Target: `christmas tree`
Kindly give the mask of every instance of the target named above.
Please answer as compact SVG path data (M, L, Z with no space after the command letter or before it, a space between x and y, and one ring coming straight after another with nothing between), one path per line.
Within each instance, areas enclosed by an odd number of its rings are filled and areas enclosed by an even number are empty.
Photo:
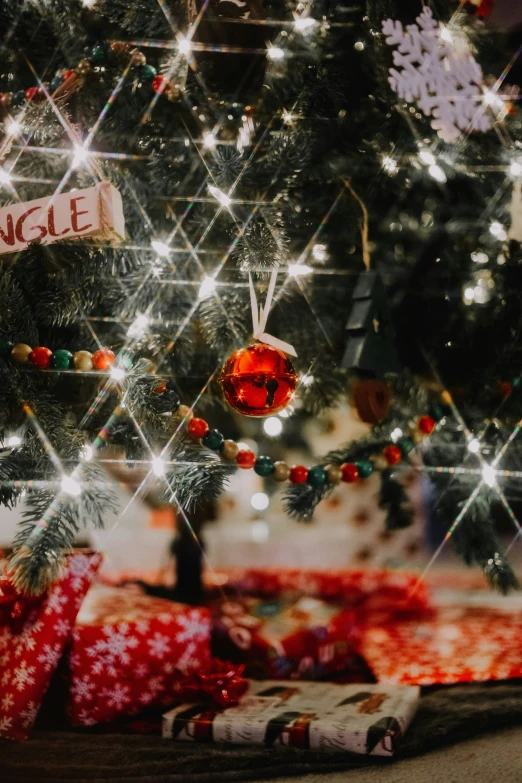
M349 4L209 0L191 5L164 0L3 1L1 59L0 364L1 504L11 508L23 495L26 508L12 558L19 587L39 592L53 577L82 524L101 525L114 495L106 469L114 460L145 469L144 485L156 480L180 516L181 579L200 569L199 548L187 512L219 494L234 468L252 468L268 481L288 481L288 513L309 522L318 503L340 481L357 482L380 470L382 502L390 529L409 525L410 513L399 475L411 463L433 481L441 524L466 562L480 564L492 585L506 593L516 581L498 540L497 523L503 514L518 533L520 358L521 132L515 56L499 33L485 27L489 4L381 0ZM237 447L242 419L231 412L258 417L283 410L295 391L297 423L349 397L373 430L365 439L342 445L314 466L293 466Z

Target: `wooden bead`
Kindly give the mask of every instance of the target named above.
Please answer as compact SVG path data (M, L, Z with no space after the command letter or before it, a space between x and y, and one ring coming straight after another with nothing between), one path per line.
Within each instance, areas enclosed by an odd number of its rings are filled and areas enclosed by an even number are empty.
M327 479L328 483L335 485L340 483L342 476L342 471L339 465L326 465Z
M76 72L80 75L84 75L88 73L91 69L91 65L90 61L86 59L81 59L83 60L80 60L76 67Z
M32 351L32 348L26 344L18 343L13 346L11 353L11 356L14 361L21 364L29 362L29 357Z
M182 92L178 85L173 85L170 83L165 89L165 93L169 101L174 102L179 101L182 96Z
M173 419L177 422L185 421L187 423L191 421L194 415L191 409L187 406L182 404L178 408L173 414Z
M88 351L83 350L76 352L73 356L73 361L75 369L81 371L89 371L93 369L93 365L92 354Z
M381 453L377 455L372 455L370 459L373 464L376 471L380 471L388 469L389 465L386 459Z
M144 66L147 61L146 57L140 50L134 49L131 54L133 64L137 66Z
M283 461L276 461L274 464L274 471L272 475L275 480L280 482L288 480L290 476L290 467Z
M444 390L441 394L441 400L444 405L452 406L453 401L450 393L446 390Z
M122 42L115 41L110 44L110 49L113 53L118 54L120 54L129 50L129 45Z
M221 449L221 454L222 458L226 461L235 461L236 458L239 451L239 446L235 441L231 440L225 440Z

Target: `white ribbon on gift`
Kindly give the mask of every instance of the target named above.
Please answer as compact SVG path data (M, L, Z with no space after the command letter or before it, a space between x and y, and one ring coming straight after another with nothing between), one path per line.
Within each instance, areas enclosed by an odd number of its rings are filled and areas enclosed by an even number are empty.
M293 346L265 332L266 325L271 306L277 279L277 268L272 271L264 308L258 305L252 277L249 272L249 283L252 312L253 330L253 337L259 341L282 351L295 357L297 356L296 352Z

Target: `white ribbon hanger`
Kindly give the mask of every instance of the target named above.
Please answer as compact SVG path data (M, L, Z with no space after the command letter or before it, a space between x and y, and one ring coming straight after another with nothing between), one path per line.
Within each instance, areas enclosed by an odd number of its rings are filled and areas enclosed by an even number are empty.
M276 284L278 270L276 268L272 271L264 308L257 303L256 295L251 274L249 272L249 283L252 312L253 330L253 337L259 341L282 351L292 356L296 357L297 355L293 346L265 332L266 325L271 306Z

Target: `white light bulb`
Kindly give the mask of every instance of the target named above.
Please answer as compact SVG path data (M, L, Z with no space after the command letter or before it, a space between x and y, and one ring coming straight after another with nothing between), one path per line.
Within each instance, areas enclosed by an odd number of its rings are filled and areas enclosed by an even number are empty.
M453 41L453 37L450 31L446 26L442 25L441 24L440 36L441 40L450 43Z
M254 494L251 498L251 504L254 509L260 511L266 510L269 505L269 497L264 493L260 492Z
M491 224L489 229L490 233L500 241L505 241L507 238L507 234L502 224L496 221Z
M190 40L181 36L178 39L178 49L181 54L187 55L190 53L192 46Z
M495 470L491 466L486 464L483 468L482 472L482 476L484 481L488 486L493 487L496 482L496 477Z
M208 132L204 135L203 140L203 142L204 146L210 149L215 147L216 142L215 139L214 135L212 132Z
M295 21L294 25L295 29L301 32L307 30L311 29L315 24L315 19L308 17L298 17Z
M82 0L82 3L84 7L89 8L93 7L96 1L97 0Z
M74 154L73 159L71 164L71 168L75 169L82 165L87 159L88 155L87 150L83 146L79 145L74 145Z
M262 520L257 520L251 524L251 537L254 542L258 543L262 543L268 540L270 532L270 528L266 522Z
M151 241L151 246L156 253L161 257L168 257L170 250L169 246L163 242L155 240Z
M430 166L436 164L436 160L433 154L428 150L422 149L419 153L419 157L421 161L425 164Z
M310 374L305 374L301 376L301 383L305 386L307 387L311 385L314 381L314 376Z
M489 258L487 254L481 251L476 251L472 253L471 252L471 257L474 263L484 264L488 262Z
M149 323L149 318L144 314L139 314L129 328L126 334L130 337L137 337L143 335Z
M284 58L285 54L283 50L279 47L269 47L268 51L267 52L269 58L273 60L279 60Z
M477 438L473 438L469 441L468 446L468 450L473 453L477 454L480 450L480 443L478 439Z
M365 43L361 41L357 41L354 45L354 49L357 51L363 51L365 47L364 44Z
M216 287L216 283L213 277L206 276L203 280L199 289L198 295L199 299L203 299L207 298L212 295L215 291Z
M211 185L207 187L216 200L220 202L224 207L229 207L232 201L230 197L225 193L218 189L217 187Z
M61 483L61 488L63 492L74 497L80 496L81 492L81 486L75 479L70 476L63 476Z
M0 184L10 184L11 182L11 177L9 173L4 169L0 167Z
M263 424L263 428L266 434L272 437L276 437L282 432L283 428L283 424L280 418L274 416L266 419Z
M503 98L499 96L497 92L487 89L486 89L484 93L483 103L487 106L493 107L499 110L504 108L504 103Z
M89 461L92 459L93 455L93 449L91 445L87 444L85 444L81 450L80 453L81 459L84 461Z
M14 435L9 437L7 443L7 445L11 447L15 447L21 445L22 441L22 439L18 436Z
M522 173L522 164L516 161L514 161L510 164L509 173L514 177L519 177Z
M326 260L328 256L327 249L326 245L322 244L315 244L312 249L312 254L315 260L321 262Z
M432 178L441 183L446 183L447 179L446 175L442 168L436 164L430 166L428 170Z
M288 264L288 274L293 277L303 276L313 273L313 268L304 264L294 263L296 264Z
M126 374L124 370L122 368L118 367L112 367L111 370L110 375L113 380L117 381L121 381L125 378Z
M464 291L464 298L470 302L474 300L475 292L474 293L474 288L471 287L467 287Z
M18 135L22 129L22 125L17 121L13 119L9 120L5 127L8 135L13 136Z
M293 118L292 114L288 112L284 112L282 116L282 118L286 125L287 124L292 124Z
M164 460L160 457L154 457L152 461L152 471L156 477L160 477L164 475L165 469L165 465Z
M390 174L395 174L398 170L398 164L394 159L387 155L382 157L382 165L385 171L386 171Z
M392 441L396 442L403 434L403 430L397 427L391 433L391 437Z

